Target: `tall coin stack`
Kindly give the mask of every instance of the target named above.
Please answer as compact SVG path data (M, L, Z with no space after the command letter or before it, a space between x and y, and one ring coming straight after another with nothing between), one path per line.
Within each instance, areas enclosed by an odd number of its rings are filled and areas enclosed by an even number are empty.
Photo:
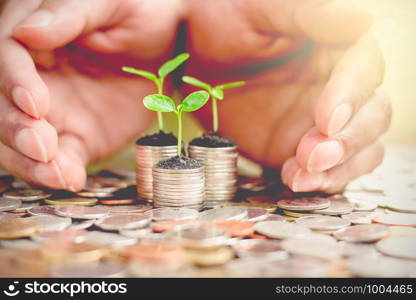
M224 203L224 202L232 200L237 189L236 182L237 184L237 166L238 154L236 146L230 147L220 147L216 148L195 146L196 145L189 145L189 156L196 159L202 163L205 167L206 195L205 207L211 208Z
M136 172L137 190L137 194L138 198L149 200L153 200L153 190L152 167L158 162L163 159L169 158L177 155L177 145L167 146L148 146L140 145L136 144Z
M205 196L205 179L204 168L202 165L201 167L192 169L166 169L154 167L153 170L153 203L154 207L185 207L200 210L204 208Z

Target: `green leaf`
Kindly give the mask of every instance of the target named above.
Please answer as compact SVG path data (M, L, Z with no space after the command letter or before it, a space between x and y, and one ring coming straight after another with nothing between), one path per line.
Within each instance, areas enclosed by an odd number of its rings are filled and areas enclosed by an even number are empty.
M198 87L208 90L212 89L210 85L199 80L193 77L187 76L183 76L182 79L184 82L194 86Z
M206 104L209 98L209 94L205 91L197 91L190 94L183 100L182 105L182 110L188 112L195 111L199 109Z
M133 68L131 67L122 67L122 70L125 72L141 76L148 79L153 81L156 82L157 80L157 76L154 74L150 72Z
M214 87L211 91L212 95L216 98L220 100L222 100L224 97L223 89L217 86L218 87Z
M161 66L158 71L159 76L162 78L166 77L167 75L173 71L189 58L189 54L187 53L184 53L180 54L171 60L168 61Z
M246 82L242 81L237 81L239 82L234 82L228 83L221 85L216 86L220 88L222 89L227 88L232 88L241 86L246 84Z
M149 95L144 98L143 100L144 106L150 110L160 112L173 112L177 109L176 108L174 101L169 97L164 95L156 94L152 94L154 95Z

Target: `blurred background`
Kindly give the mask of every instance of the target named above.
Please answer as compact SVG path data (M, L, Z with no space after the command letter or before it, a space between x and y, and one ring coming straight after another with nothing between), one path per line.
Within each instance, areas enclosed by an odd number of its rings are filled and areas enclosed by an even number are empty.
M372 13L374 17L372 30L377 39L384 54L386 65L385 81L383 85L390 95L393 107L393 117L391 126L385 137L385 141L389 144L403 144L416 146L416 36L415 32L416 26L416 0L339 0L338 1L356 5ZM116 156L104 162L90 167L91 172L104 166L109 167L115 166L134 169L134 147L132 142L127 148ZM202 130L194 119L187 114L184 125L186 129L184 137L187 141L201 134ZM176 129L173 116L167 119ZM156 130L152 127L149 131Z

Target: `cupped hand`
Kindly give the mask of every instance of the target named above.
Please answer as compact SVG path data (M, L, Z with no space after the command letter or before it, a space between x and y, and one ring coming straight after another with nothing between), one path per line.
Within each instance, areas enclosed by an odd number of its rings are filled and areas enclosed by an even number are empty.
M296 192L317 191L338 192L351 180L374 169L382 160L384 150L379 138L388 128L391 116L391 109L387 96L378 89L383 80L384 66L382 55L374 39L368 33L372 19L367 13L352 7L342 6L332 1L310 0L227 0L192 0L188 15L188 43L192 58L187 74L198 77L214 84L234 80L248 80L247 86L225 91L225 100L219 103L220 134L235 138L243 154L265 165L281 168L281 180ZM211 111L208 107L197 114L201 121L207 128L211 128Z
M171 55L177 26L182 13L180 1L172 0L92 0L88 1L68 0L28 1L9 1L4 5L0 19L0 165L12 173L32 183L54 188L60 188L74 191L82 188L85 182L85 165L89 162L106 156L116 151L149 125L154 117L138 102L144 95L154 91L152 84L143 79L123 74L120 70L123 64L152 70Z

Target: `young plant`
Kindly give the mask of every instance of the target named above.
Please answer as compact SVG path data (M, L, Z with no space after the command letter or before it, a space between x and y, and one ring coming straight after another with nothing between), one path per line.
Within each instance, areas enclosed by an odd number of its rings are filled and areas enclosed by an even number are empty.
M183 76L182 79L186 83L198 87L205 89L210 95L212 99L212 103L213 125L213 132L216 133L218 132L218 115L217 100L223 100L224 96L224 88L232 88L241 86L246 83L243 81L234 82L218 85L214 87L193 77L187 76Z
M176 69L189 58L189 53L183 53L170 60L166 62L158 69L158 73L157 75L151 72L143 70L136 69L131 67L122 67L123 71L143 77L148 79L154 82L157 88L157 93L163 95L164 80L168 74L172 72ZM162 113L157 111L157 115L159 131L163 131L164 126L163 121Z
M178 122L178 140L177 153L179 157L181 156L182 142L182 112L190 112L198 110L206 104L209 98L209 94L205 91L197 91L188 95L182 102L182 103L176 106L174 101L169 97L165 95L159 94L155 94L146 96L143 100L144 106L150 110L158 112L173 112L176 114Z

